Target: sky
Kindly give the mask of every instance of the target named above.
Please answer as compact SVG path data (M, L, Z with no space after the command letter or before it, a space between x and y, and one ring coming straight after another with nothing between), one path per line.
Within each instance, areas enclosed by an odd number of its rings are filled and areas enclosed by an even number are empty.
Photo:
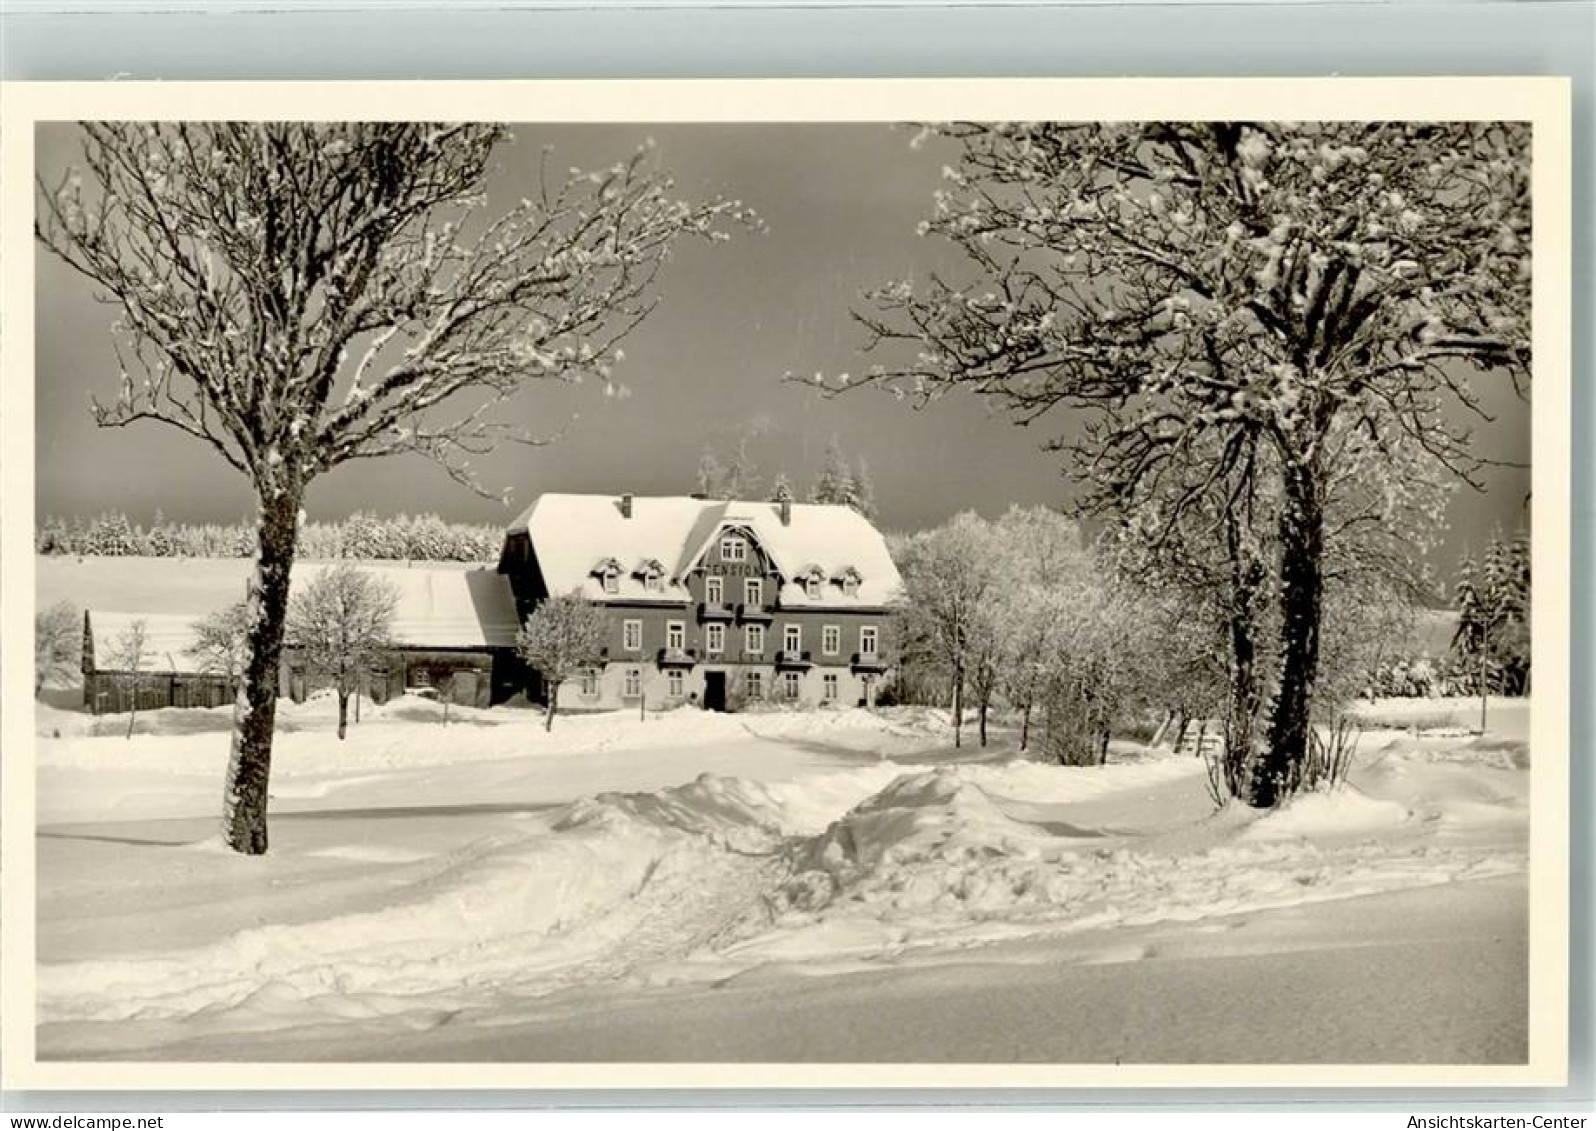
M1063 416L1020 428L973 396L955 395L917 411L881 392L864 388L830 400L784 374L859 372L870 364L864 331L850 318L864 289L895 278L970 277L946 246L916 234L952 154L935 144L911 148L912 130L880 124L520 125L501 151L487 185L489 208L521 198L544 146L553 146L553 168L608 166L649 137L682 197L738 199L757 210L767 229L718 244L683 243L661 276L658 309L625 343L626 358L614 374L630 395L605 399L596 386L531 385L505 414L534 434L560 437L545 447L508 444L473 462L486 488L509 491L508 505L476 497L419 456L362 461L335 469L312 484L305 507L312 521L340 517L356 510L436 512L453 521L502 523L544 491L658 494L690 493L701 451L751 427L761 431L753 449L765 477L785 471L803 493L833 435L848 455L869 461L883 527L916 530L970 508L992 517L1012 503L1066 506L1072 494L1061 456L1041 446L1079 424ZM89 285L40 247L36 267L37 514L87 517L112 508L147 523L158 507L175 521L237 521L251 511L248 483L201 442L155 422L102 431L91 421L89 397L114 398L118 371L110 307L97 303ZM1494 525L1509 530L1528 524L1526 470L1488 470L1485 495L1462 489L1448 511L1450 529L1433 561L1452 561L1463 547L1480 547ZM1530 413L1499 380L1486 380L1485 399L1497 420L1476 426L1477 451L1491 459L1528 463ZM39 172L49 184L79 152L74 126L45 123L38 131Z

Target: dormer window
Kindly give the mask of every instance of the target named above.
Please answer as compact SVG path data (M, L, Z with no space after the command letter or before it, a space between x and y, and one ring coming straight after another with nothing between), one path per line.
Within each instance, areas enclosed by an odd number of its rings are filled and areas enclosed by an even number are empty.
M721 557L724 562L743 562L747 560L747 542L741 535L730 534L723 537L721 541Z
M851 597L857 596L862 577L852 565L846 567L834 578L841 585L844 595Z
M616 594L619 590L619 580L622 570L620 563L612 558L605 558L596 563L590 572L599 577L603 591L608 594Z
M662 592L664 587L665 571L664 566L656 559L646 559L640 563L634 573L642 579L645 589L650 592Z
M817 565L811 565L800 574L798 580L808 598L813 599L819 599L822 595L826 577L825 571Z

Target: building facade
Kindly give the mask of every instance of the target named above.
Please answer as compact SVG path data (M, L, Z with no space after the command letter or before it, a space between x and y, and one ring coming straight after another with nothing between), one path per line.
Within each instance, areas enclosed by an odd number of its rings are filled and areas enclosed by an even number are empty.
M552 594L576 593L605 611L608 641L590 667L557 690L563 709L664 708L685 704L730 711L760 700L836 706L871 705L890 673L887 644L890 618L902 584L880 532L849 507L785 502L718 501L686 497L543 495L510 527L500 562L523 618Z

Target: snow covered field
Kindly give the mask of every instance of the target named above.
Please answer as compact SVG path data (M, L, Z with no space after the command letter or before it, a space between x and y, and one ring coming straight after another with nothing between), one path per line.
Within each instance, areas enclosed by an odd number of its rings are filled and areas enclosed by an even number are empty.
M1104 768L1058 768L1015 759L1011 747L950 749L946 714L922 709L767 714L562 717L549 735L533 710L456 711L445 728L438 705L412 698L364 711L346 743L335 740L327 700L284 706L275 762L271 854L249 860L224 851L216 834L228 712L174 709L141 715L136 738L69 708L39 707L38 997L41 1058L1139 1062L1522 1062L1526 1055L1527 703L1492 703L1490 733L1472 736L1478 703L1394 701L1366 706L1358 765L1350 788L1262 815L1234 806L1215 813L1195 759L1123 746Z

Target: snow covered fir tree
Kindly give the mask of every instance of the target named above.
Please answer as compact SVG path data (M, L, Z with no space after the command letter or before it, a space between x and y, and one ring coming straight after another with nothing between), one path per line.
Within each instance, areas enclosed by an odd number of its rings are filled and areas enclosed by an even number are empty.
M1532 590L1530 373L1533 122L1287 121L1282 121L750 122L49 122L37 127L35 678L37 1048L48 1061L555 1065L883 1064L955 1077L972 1065L1312 1065L1509 1075L1532 1063L1532 804L1549 751L1530 721L1558 667L1533 664L1532 620L1551 606Z

